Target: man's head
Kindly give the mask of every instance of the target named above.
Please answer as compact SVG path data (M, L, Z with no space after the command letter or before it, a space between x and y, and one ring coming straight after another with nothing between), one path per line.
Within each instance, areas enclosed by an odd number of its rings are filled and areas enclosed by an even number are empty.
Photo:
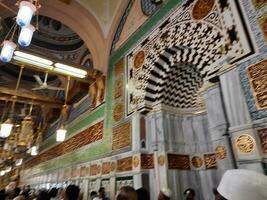
M116 200L137 200L137 194L134 188L133 188L129 186L123 186L125 187L121 187L119 193L116 198Z
M96 191L92 191L90 194L90 199L93 200L96 196L97 198L97 192Z
M52 188L49 192L49 197L52 198L56 197L58 193L58 189L56 188Z
M104 198L105 196L105 188L103 187L101 187L98 192L99 192L99 196L100 198Z
M231 200L260 200L267 199L267 177L264 175L254 171L247 170L241 169L237 169L239 170L228 170L223 176L217 189L218 193L216 197L216 198L220 200L224 198L224 199Z
M144 188L140 188L136 190L138 198L138 200L150 200L150 196L148 191Z
M69 185L66 189L65 194L65 198L66 196L67 200L77 200L79 195L80 189L78 186L74 185Z
M184 196L185 194L186 199L191 200L189 199L194 199L195 197L195 191L193 189L189 188L184 191Z
M170 200L171 198L171 190L167 188L162 188L160 191L159 195L158 196L158 200Z

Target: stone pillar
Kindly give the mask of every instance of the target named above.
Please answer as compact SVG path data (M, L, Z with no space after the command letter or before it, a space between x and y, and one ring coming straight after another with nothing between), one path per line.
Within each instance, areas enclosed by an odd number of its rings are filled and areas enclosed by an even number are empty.
M263 172L261 152L260 147L256 145L257 141L256 131L253 127L253 123L251 120L245 98L242 89L238 69L236 68L220 76L221 87L225 104L226 111L230 126L229 127L229 132L231 136L233 148L238 166L238 168L243 168ZM241 149L238 145L239 142L245 142L248 148Z
M139 152L141 148L140 127L140 118L141 116L139 112L135 112L132 117L132 151L135 152ZM133 184L135 189L142 187L142 174L141 173L133 175Z
M161 112L151 112L153 113L149 113L146 117L146 124L147 142L148 150L154 152L154 168L153 181L151 178L150 180L153 193L151 193L151 197L152 199L156 199L157 195L158 195L161 188L164 187L168 187L168 169L166 153L166 143L165 132L163 126L163 113Z
M139 112L137 112L133 114L132 119L132 151L139 151L141 146L140 143L141 145L140 136L140 116L141 116Z
M111 199L115 199L116 193L116 178L115 177L111 177L110 180L110 195Z
M89 192L89 179L85 179L81 180L83 181L83 200L87 200L89 195L90 195Z
M217 178L216 182L218 182L223 173L227 170L234 168L235 164L229 138L227 117L225 112L224 103L222 98L221 91L219 83L214 84L206 85L207 89L203 92L203 96L205 100L207 112L208 119L208 123L209 131L211 142L213 149L217 156L217 163L218 167L217 174Z

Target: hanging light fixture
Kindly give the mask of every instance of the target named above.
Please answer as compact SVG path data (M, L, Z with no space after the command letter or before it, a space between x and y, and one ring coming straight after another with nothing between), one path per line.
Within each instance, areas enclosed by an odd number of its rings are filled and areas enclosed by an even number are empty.
M30 24L29 25L22 27L18 40L18 43L21 45L19 46L25 47L30 45L34 31L36 30L35 27Z
M23 159L21 158L19 159L17 159L15 163L15 164L17 167L22 165Z
M63 142L65 139L67 130L66 130L64 126L61 126L56 132L56 141L59 142Z
M35 145L31 147L31 155L34 156L38 155L39 149L37 145Z
M61 116L63 120L63 122L61 122L61 126L60 127L56 132L56 141L59 142L63 142L65 139L67 131L64 125L67 118L67 114L65 113L69 112L66 110L68 109L67 105L67 101L69 88L70 80L70 76L68 76L67 81L66 89L65 94L65 102L62 109L61 114ZM60 125L60 120L59 123Z
M19 152L24 152L31 147L32 142L33 138L33 127L34 123L31 116L29 115L25 117L21 123L21 130L19 135L17 147Z
M14 126L12 121L12 117L10 115L9 117L5 122L1 124L0 133L0 137L5 138L6 138L11 134L13 126ZM23 70L24 67L22 66L20 70L19 76L16 84L15 92L17 92L20 82ZM11 110L11 114L12 116L15 108L15 105L17 97L15 96L13 96L12 99L13 99L12 102Z
M16 49L17 45L13 41L14 35L17 29L17 25L18 25L22 28L18 39L18 42L20 46L25 47L30 45L34 31L39 28L38 27L38 10L41 6L39 2L39 0L31 0L27 1L17 1L21 3L19 3L19 10L16 18L16 22L13 25L10 30L7 34L2 44L2 49L0 55L0 60L4 62L10 62L13 56L14 50ZM33 15L37 12L36 28L30 24ZM9 37L11 33L11 37L9 39Z
M3 45L0 56L1 61L6 62L10 62L10 61L12 58L14 51L15 50L17 45L11 40L4 40Z
M11 120L12 119L8 119L3 123L1 124L0 135L1 138L6 138L11 134L13 126L13 124Z
M6 172L4 171L6 170L1 170L0 172L0 176L4 176Z
M19 9L16 20L17 24L22 27L26 26L30 24L31 20L37 9L37 8L32 2L26 1L21 1L19 5Z

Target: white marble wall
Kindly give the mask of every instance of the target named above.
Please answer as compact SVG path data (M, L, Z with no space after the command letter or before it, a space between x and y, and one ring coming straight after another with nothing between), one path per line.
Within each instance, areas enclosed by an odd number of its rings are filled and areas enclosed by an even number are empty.
M148 133L147 141L149 149L154 151L156 155L162 154L173 153L190 154L211 152L212 150L211 140L208 129L208 121L206 113L198 115L190 115L186 116L165 112L157 112L155 113L150 113L146 118L147 124L147 135ZM216 176L213 170L207 171L188 171L168 170L166 165L162 167L155 163L155 171L151 172L150 182L157 183L155 190L157 195L158 194L160 187L168 187L172 189L173 193L173 199L183 199L183 191L189 187L193 188L197 191L198 199L213 200L212 189L216 183ZM156 194L154 191L152 195Z

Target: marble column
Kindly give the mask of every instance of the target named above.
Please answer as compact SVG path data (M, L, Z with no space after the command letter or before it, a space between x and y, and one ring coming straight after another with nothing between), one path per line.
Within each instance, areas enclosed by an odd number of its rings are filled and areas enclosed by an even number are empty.
M234 159L231 147L228 129L228 121L227 116L225 112L224 102L222 96L221 88L219 83L207 85L207 89L203 92L203 96L205 100L206 107L208 119L208 123L210 138L212 146L212 152L216 152L221 154L221 156L217 157L217 163L218 167L217 174L217 178L216 182L218 183L222 175L226 170L231 169L235 167Z
M163 129L163 113L161 112L150 112L146 117L146 124L147 142L148 149L150 152L154 152L154 170L150 174L151 191L153 191L154 192L150 192L151 196L151 199L156 199L159 192L162 187L168 187L168 173L167 175L168 170L166 152L166 147L165 143L166 143L165 133ZM159 158L162 158L163 162L160 163L162 164L157 163Z
M261 151L259 146L257 146L257 140L256 131L253 127L253 123L250 117L244 94L243 93L239 76L238 68L236 68L220 76L220 80L226 111L229 123L229 132L231 136L234 151L236 158L237 163L239 168L251 169L256 171L263 172ZM242 149L238 148L237 143L238 139L243 136L244 139L247 139L247 142L253 142L253 149L243 151Z

